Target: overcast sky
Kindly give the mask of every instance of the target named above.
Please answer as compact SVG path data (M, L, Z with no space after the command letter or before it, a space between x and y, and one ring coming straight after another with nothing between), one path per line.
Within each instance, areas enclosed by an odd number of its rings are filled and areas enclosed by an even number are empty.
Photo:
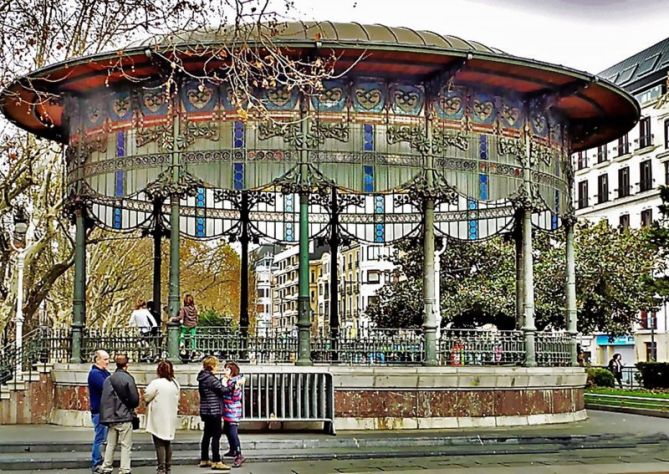
M560 64L574 68L597 73L669 36L669 0L326 0L295 0L298 19L308 20L355 21L362 23L380 23L389 26L402 26L458 36L496 47L510 54Z

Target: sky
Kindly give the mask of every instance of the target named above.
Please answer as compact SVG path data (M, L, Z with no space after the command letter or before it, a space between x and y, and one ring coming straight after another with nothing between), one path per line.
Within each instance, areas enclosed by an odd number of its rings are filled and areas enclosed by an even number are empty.
M297 19L306 20L355 21L361 23L378 23L390 26L403 26L419 30L429 30L442 34L457 36L495 47L513 55L554 63L593 73L597 73L658 42L669 36L669 0L326 0L295 0L295 15Z

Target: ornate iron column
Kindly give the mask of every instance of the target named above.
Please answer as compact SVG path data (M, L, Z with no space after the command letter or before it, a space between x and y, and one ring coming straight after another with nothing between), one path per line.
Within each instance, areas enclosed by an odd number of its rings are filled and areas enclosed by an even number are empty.
M86 315L86 303L85 299L86 291L86 212L84 204L80 202L75 204L74 212L75 232L74 281L73 312L71 350L71 363L82 363L82 347L83 331L85 327Z
M301 105L302 120L300 124L301 141L300 145L299 208L299 256L298 279L298 319L297 323L298 333L298 352L296 364L301 366L312 365L311 357L310 336L311 323L310 318L309 287L309 195L308 176L309 172L307 160L307 148L309 120L306 114L307 100L302 96Z
M330 312L329 316L330 336L332 343L332 353L331 355L332 361L339 361L339 356L338 349L340 321L338 312L339 308L338 299L338 267L337 263L338 255L338 248L341 243L338 228L338 218L339 210L337 200L337 189L333 185L331 193L331 223L329 243L330 253Z
M566 236L566 315L568 332L571 338L570 362L572 366L578 365L578 359L576 338L577 334L577 309L576 305L575 268L574 239L574 229L575 217L570 215L570 218L563 218Z
M435 242L434 219L435 209L434 180L432 140L432 124L429 118L426 122L427 138L427 144L425 156L426 161L425 186L426 190L424 202L423 235L424 266L423 273L424 303L424 321L423 326L425 341L425 357L424 366L438 366L436 334L437 330L437 316L435 310L435 303L436 299L435 290Z
M161 290L161 279L162 259L161 246L162 238L165 234L165 230L162 221L162 206L164 201L161 199L156 199L153 203L154 227L152 231L154 259L153 260L153 271L152 294L154 318L155 318L159 328L161 327L162 313Z
M515 259L516 281L516 328L521 329L524 324L524 277L522 231L522 213L516 212L514 225L513 236L515 247Z
M532 148L531 135L528 127L525 132L525 159L523 165L523 182L519 199L522 218L522 244L524 311L523 325L522 329L524 333L526 357L525 365L529 367L536 366L535 334L536 330L534 316L534 279L533 268L532 223L531 219L533 206L531 176Z
M240 330L243 335L247 335L249 326L249 314L248 310L249 288L249 265L248 250L250 238L249 231L249 200L248 191L241 191L240 216L241 234L239 239L241 246L240 279Z

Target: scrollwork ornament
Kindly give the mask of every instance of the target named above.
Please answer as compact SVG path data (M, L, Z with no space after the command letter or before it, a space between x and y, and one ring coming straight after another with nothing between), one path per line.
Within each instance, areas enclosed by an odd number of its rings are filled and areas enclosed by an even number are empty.
M449 147L453 147L465 151L469 148L469 142L466 137L466 136L459 132L455 134L446 132L445 130L437 129L433 131L432 140L432 150L434 154L440 154Z
M514 156L521 164L525 164L527 151L526 144L520 140L501 137L498 141L498 153L501 155Z
M164 199L173 196L182 199L189 196L193 197L197 195L197 189L203 186L203 182L186 172L180 172L178 181L174 182L172 178L173 172L173 167L171 166L164 171L160 173L156 180L148 184L145 189L147 196L152 200Z
M516 209L523 209L532 212L539 210L541 208L540 201L534 188L530 183L523 182L519 187L517 192L509 198L515 210Z
M136 139L136 146L141 147L155 141L161 150L168 151L173 151L174 147L173 134L173 129L172 125L163 125L149 128L141 128L137 130Z
M184 132L177 137L177 147L180 149L184 149L190 146L199 138L204 138L213 141L218 141L219 136L218 133L218 127L216 123L212 122L198 122L186 121L182 125Z
M75 223L77 214L80 212L84 212L85 225L88 227L90 223L88 216L92 211L92 206L93 202L90 195L84 191L76 191L75 189L71 189L65 202L63 208L63 214L70 222L73 226Z
M386 133L386 137L388 144L396 144L402 142L408 143L411 148L423 154L428 154L431 150L431 145L426 135L425 128L421 126L406 126L388 126Z

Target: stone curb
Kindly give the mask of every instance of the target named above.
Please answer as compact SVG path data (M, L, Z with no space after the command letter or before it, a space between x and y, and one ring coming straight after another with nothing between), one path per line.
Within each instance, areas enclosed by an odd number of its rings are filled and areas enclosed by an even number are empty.
M640 445L664 443L668 439L666 435L660 434L656 436L584 436L523 439L518 437L489 439L466 438L467 443L437 446L425 444L419 445L402 445L395 443L382 446L338 446L329 448L319 447L322 451L312 448L291 449L283 447L275 449L245 449L245 455L250 462L272 462L277 461L391 458L423 456L465 456L523 454L543 454L574 450L601 449L632 449ZM34 469L71 469L88 467L90 462L90 453L82 451L53 453L49 456L41 456L39 452L15 452L0 454L0 471ZM198 459L198 447L191 442L183 443L176 452L173 461L174 465L195 465ZM133 454L133 466L155 466L155 455L152 446L150 450L141 449ZM432 438L424 441L436 441Z

